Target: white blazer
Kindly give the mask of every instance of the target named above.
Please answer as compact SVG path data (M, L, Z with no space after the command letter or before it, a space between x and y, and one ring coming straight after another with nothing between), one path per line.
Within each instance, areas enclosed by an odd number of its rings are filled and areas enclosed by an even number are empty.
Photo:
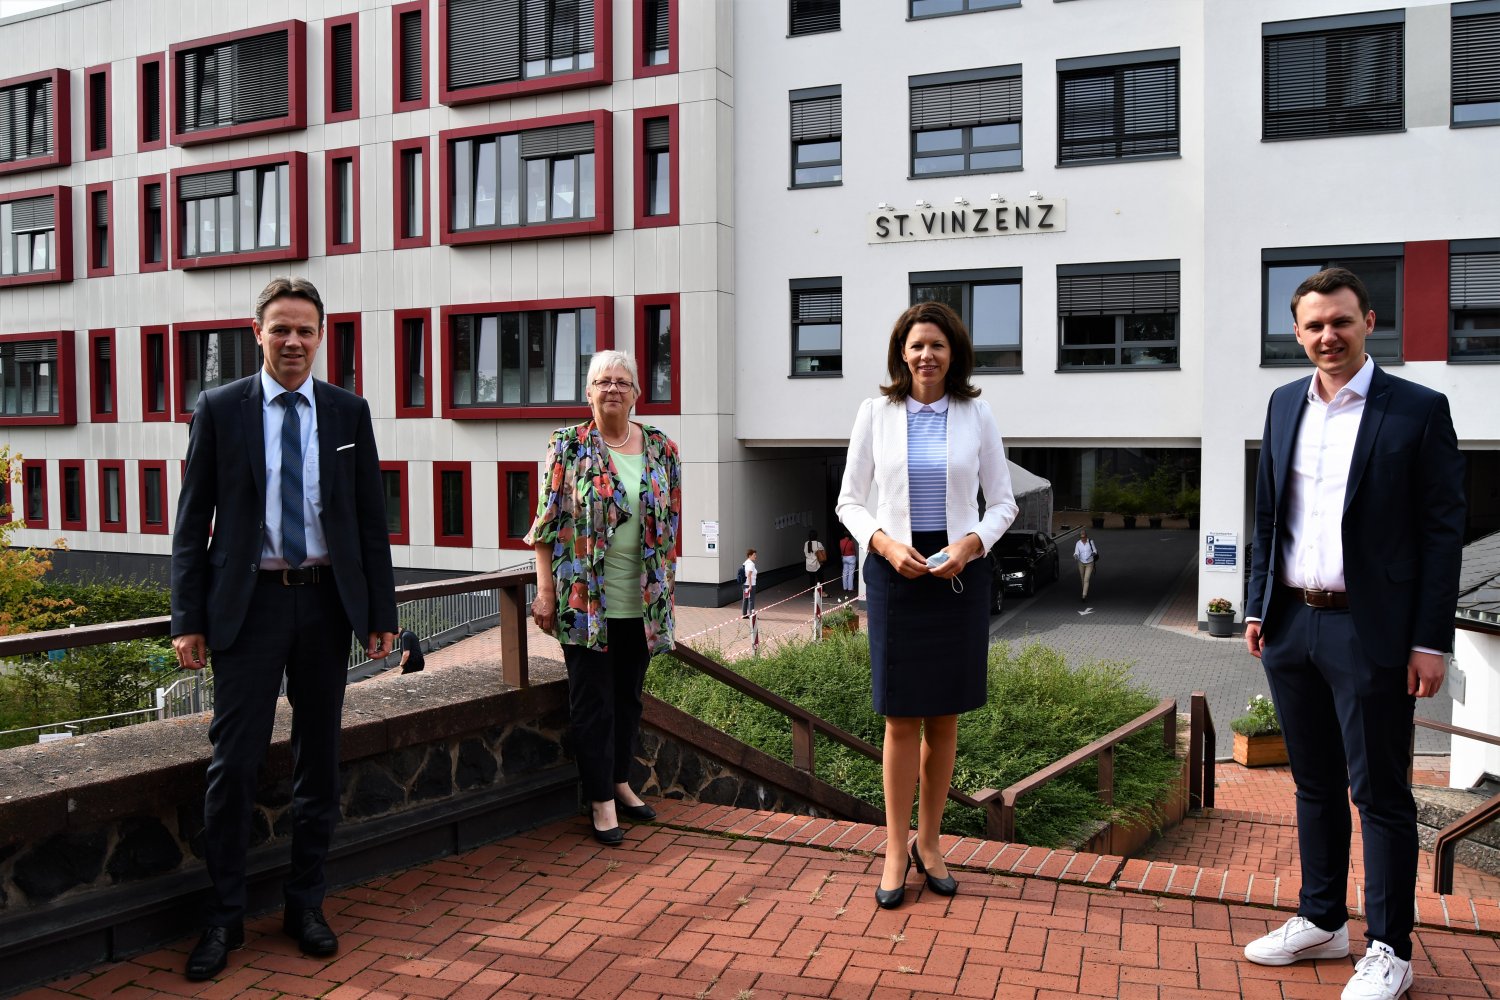
M868 547L873 533L882 529L892 538L910 546L912 538L907 457L907 408L904 401L893 402L882 396L863 401L852 429L837 510L840 519L863 549ZM950 396L947 425L946 512L947 531L950 545L972 532L979 536L987 553L1018 515L1003 443L992 412L984 399L962 400ZM984 516L980 518L977 497L981 484L987 504Z

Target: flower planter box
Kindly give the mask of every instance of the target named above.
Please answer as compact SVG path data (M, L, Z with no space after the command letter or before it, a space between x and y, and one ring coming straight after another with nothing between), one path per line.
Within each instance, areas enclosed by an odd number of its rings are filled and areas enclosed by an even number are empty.
M1233 739L1233 759L1244 767L1255 767L1285 765L1289 760L1283 735L1278 733L1249 736L1235 732Z

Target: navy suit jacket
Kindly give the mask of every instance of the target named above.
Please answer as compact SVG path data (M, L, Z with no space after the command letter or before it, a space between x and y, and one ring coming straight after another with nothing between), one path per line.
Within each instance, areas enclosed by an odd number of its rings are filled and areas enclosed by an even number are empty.
M262 387L259 373L201 393L195 406L173 543L171 593L173 635L203 633L211 650L229 648L238 635L254 594L263 546L266 485ZM322 381L314 381L318 433L323 526L336 587L353 632L362 642L370 632L396 632L397 620L392 562L386 525L383 488L369 408L364 398Z
M1370 661L1384 667L1405 667L1414 645L1451 653L1465 519L1464 460L1458 449L1447 398L1443 394L1389 374L1376 367L1354 445L1341 524L1345 579L1350 610L1363 652ZM1270 397L1257 476L1255 525L1247 615L1263 619L1262 632L1268 638L1277 628L1270 595L1278 576L1295 442L1312 376L1278 388Z

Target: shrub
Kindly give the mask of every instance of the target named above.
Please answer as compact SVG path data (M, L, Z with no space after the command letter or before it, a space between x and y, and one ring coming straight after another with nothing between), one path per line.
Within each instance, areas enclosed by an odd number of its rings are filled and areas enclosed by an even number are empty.
M1231 613L1233 610L1233 603L1228 599L1220 597L1214 597L1209 600L1207 604L1207 611L1211 614L1216 614Z
M1282 732L1272 699L1257 693L1246 707L1247 714L1232 720L1230 724L1232 731L1246 736L1275 735Z

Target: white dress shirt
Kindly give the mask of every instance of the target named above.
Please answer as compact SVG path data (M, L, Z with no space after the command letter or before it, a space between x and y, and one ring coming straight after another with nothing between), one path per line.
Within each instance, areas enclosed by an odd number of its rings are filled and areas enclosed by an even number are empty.
M1095 559L1097 550L1092 540L1086 540L1080 539L1075 543L1074 554L1075 560L1081 563L1086 564L1092 563Z
M260 565L262 569L286 569L289 565L282 556L281 455L281 437L286 408L276 400L286 391L263 367L260 372L263 394L263 434L266 466L265 523ZM298 404L303 457L304 515L306 554L303 566L329 564L327 543L321 523L322 503L320 481L319 441L313 381L309 376L296 391L304 398L306 405Z

